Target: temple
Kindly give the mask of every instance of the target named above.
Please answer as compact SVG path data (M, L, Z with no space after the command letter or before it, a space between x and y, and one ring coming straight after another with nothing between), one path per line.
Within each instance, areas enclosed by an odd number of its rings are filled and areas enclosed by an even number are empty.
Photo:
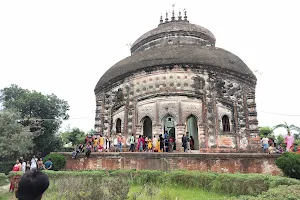
M96 97L96 106L95 129L97 133L107 136L114 136L120 133L125 136L128 145L130 135L145 135L152 137L166 132L175 137L179 147L182 136L187 133L195 139L195 150L202 152L260 152L260 143L258 139L258 124L255 99L256 76L239 57L224 49L215 47L216 37L207 29L189 22L186 11L175 15L173 10L169 20L167 13L164 20L161 15L158 27L142 35L131 45L131 55L117 63L105 72L98 82L94 90Z

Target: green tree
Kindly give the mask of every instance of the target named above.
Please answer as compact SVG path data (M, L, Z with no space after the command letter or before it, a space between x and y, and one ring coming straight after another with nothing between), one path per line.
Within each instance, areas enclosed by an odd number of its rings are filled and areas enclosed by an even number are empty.
M1 160L5 160L9 158L16 158L21 156L25 156L32 152L34 145L34 144L33 140L35 136L35 132L30 132L29 126L24 127L22 124L18 123L18 119L20 119L20 115L21 114L6 110L4 111L0 111L0 156Z
M31 123L30 131L39 132L40 134L33 140L35 145L33 150L36 152L40 151L46 153L53 151L58 148L62 145L61 139L57 133L63 120L67 120L70 116L66 113L69 109L69 106L67 102L58 98L55 94L47 95L43 95L42 93L35 91L31 91L22 88L16 85L12 85L8 87L1 90L0 99L4 109L10 109L19 112L20 114L21 123L25 126ZM33 122L36 122L35 126Z
M278 128L284 128L288 131L286 132L291 132L291 130L294 130L298 132L299 135L300 132L300 128L298 126L292 125L288 125L285 121L284 124L279 124L273 127L273 131Z
M80 144L78 143L83 143L84 141L85 136L85 132L81 130L78 128L72 128L71 130L63 132L62 134L61 132L61 136L64 143L67 143L72 142L73 145Z
M265 137L265 136L269 137L273 136L273 132L272 128L268 127L259 127L259 133L260 137Z

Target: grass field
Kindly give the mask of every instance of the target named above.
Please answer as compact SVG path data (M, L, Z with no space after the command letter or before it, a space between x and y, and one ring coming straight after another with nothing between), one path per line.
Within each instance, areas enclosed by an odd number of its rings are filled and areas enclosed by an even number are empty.
M160 188L154 186L148 185L140 186L134 185L130 187L128 195L128 200L223 200L227 199L228 195L216 194L217 193L208 192L198 189L193 189L176 187L164 186ZM69 200L69 198L65 196L65 197L62 196L58 197L58 194L53 187L50 187L43 196L43 200L53 200L57 199L64 200ZM16 200L13 194L8 192L8 186L2 186L2 189L0 189L0 200ZM73 196L71 199L76 200Z

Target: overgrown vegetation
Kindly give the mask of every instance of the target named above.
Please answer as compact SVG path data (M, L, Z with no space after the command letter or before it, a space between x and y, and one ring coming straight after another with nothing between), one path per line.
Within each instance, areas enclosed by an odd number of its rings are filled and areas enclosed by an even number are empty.
M4 173L0 173L0 186L7 185L9 183L8 178Z
M277 167L281 169L285 175L291 178L295 178L300 180L300 154L285 152L285 153L281 155L277 160L276 158L276 163Z
M181 196L177 193L180 189L184 192L191 193L191 191L199 191L194 194L187 194L188 197L199 198L196 194L203 195L203 200L205 195L209 196L215 194L216 198L235 196L233 199L260 199L264 196L271 195L271 192L281 188L282 197L289 195L283 188L286 188L292 198L297 197L289 190L297 189L300 185L300 181L285 177L260 174L230 174L204 173L193 171L173 171L169 172L144 170L140 171L132 170L110 170L108 171L43 171L49 176L51 184L51 188L46 192L44 197L46 200L58 198L63 200L66 199L98 199L99 195L106 196L102 199L109 199L113 196L117 196L121 199L127 195L130 186L133 187L129 195L131 199L137 200L141 199L146 200L146 196L152 196L152 199L187 199L185 198L178 198ZM178 191L170 190L170 188L179 188ZM12 176L17 173L9 173ZM239 196L241 195L249 195L247 196Z

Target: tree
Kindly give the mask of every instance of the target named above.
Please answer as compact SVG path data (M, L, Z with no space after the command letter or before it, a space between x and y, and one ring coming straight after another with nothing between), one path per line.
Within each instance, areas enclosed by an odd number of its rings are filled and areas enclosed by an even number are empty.
M0 150L1 148L0 154L0 158L4 160L10 158L16 158L21 156L25 156L32 152L34 145L33 139L35 138L34 132L30 132L29 126L24 127L22 124L18 123L17 119L20 119L20 115L21 114L10 111L6 110L7 111L0 111Z
M264 136L268 137L272 137L273 136L273 132L272 128L268 127L259 127L259 133L260 137L266 137Z
M285 121L284 124L280 124L273 127L273 131L278 128L284 128L288 131L286 132L291 132L291 130L294 130L298 132L299 135L300 131L300 128L294 125L288 125Z
M69 106L67 102L58 98L55 94L47 95L43 95L42 93L35 91L31 91L22 88L16 85L12 85L8 87L1 90L0 98L0 102L2 103L5 110L9 109L16 111L20 113L20 121L25 127L29 124L33 124L32 121L40 122L40 127L31 125L30 131L37 131L36 129L40 130L40 134L33 140L35 145L34 152L43 152L48 153L58 148L62 145L61 139L57 133L63 120L67 120L70 116L66 113L69 109Z
M62 133L61 134L61 135L63 142L68 143L72 142L73 145L80 144L78 143L83 143L84 141L85 136L85 132L81 130L78 128L73 128L69 131L66 131Z

